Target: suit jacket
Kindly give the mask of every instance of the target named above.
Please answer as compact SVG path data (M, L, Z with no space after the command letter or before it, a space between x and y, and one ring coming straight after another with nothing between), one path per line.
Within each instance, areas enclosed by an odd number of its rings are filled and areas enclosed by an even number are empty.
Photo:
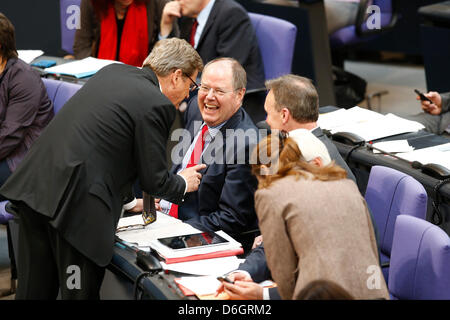
M245 68L247 75L247 89L254 89L265 88L264 83L265 79L263 63L254 29L246 11L241 5L232 0L216 0L211 11L198 43L196 49L205 64L217 57L231 57L236 59ZM183 17L179 19L180 37L189 42L190 34L193 22L193 18Z
M100 37L100 21L96 15L90 0L81 0L80 9L80 29L76 30L73 48L75 59L82 59L91 56L95 57L97 56ZM167 0L153 0L148 1L147 8L148 40L149 38L148 53L152 50L154 44L158 41L158 37L162 12Z
M252 175L249 163L250 154L257 141L257 129L246 112L241 107L226 123L220 130L219 134L211 141L204 154L209 154L213 150L223 155L223 164L218 161L211 162L203 158L203 163L207 163L207 168L201 171L202 177L198 191L187 194L183 202L179 207L179 218L192 226L201 230L212 231L223 230L241 242L244 240L241 233L259 228L254 207L254 193L257 187L257 179ZM193 140L198 131L194 132L195 127L199 128L202 121L196 98L193 98L189 104L187 111L187 128ZM248 139L243 143L234 148L232 142L236 142L232 135L232 130L243 130L254 134L254 139ZM236 159L245 156L242 160L241 164L236 164ZM174 165L172 172L179 171L179 165ZM227 163L226 159L233 159L232 163ZM196 126L194 120L199 121Z
M155 74L148 68L141 69L121 64L113 64L102 69L85 84L62 108L40 136L12 176L0 190L0 194L15 202L22 202L35 211L49 218L49 223L73 246L85 256L101 266L107 265L112 257L115 232L124 199L128 194L132 184L138 177L142 189L152 195L166 198L175 203L181 202L185 189L185 183L182 177L168 173L165 150L170 128L176 116L176 109L161 92ZM92 197L103 202L103 210L91 210L87 204Z
M355 183L348 179L325 181L302 179L297 180L293 175L278 180L267 188L258 190L255 195L255 205L264 242L268 265L282 299L296 299L301 290L312 281L322 279L334 281L345 289L357 299L390 299L379 262L375 235L367 206ZM371 274L366 271L378 266L377 288L368 288L368 280Z
M352 180L356 183L356 178L351 170L345 161L340 154L333 142L325 135L320 127L316 127L312 132L318 139L324 143L330 155L330 158L336 162L336 164L346 170L347 174L347 178L351 179Z

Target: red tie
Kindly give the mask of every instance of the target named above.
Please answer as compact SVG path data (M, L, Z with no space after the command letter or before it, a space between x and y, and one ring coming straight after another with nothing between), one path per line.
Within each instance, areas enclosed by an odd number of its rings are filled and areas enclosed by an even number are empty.
M202 128L201 134L198 138L192 151L190 159L186 167L187 168L194 166L198 164L203 151L204 146L205 142L205 135L208 130L208 127L205 123ZM169 215L173 217L178 218L178 205L172 203L169 213Z
M190 43L192 46L193 48L195 45L195 37L196 31L198 24L197 20L195 19L193 23L190 35Z

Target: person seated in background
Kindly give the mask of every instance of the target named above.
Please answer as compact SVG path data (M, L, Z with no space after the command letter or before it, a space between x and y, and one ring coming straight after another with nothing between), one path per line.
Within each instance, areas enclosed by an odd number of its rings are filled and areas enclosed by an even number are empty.
M332 162L324 144L308 130L301 129L286 135L270 135L260 142L254 153L258 160L251 168L258 180L258 189L255 195L255 205L260 227L264 240L268 266L282 299L299 299L301 290L312 281L322 279L332 281L341 286L356 299L388 299L389 295L379 263L376 239L370 215L365 201L359 192L354 182L346 178L346 171ZM248 278L233 284L223 282L223 290L233 298L247 298L239 293L259 292L254 297L263 298L263 289L256 284L249 285L252 279ZM373 283L369 281L372 274L376 279ZM378 272L368 273L372 268ZM267 157L271 162L262 160Z
M254 208L254 194L257 183L256 178L252 175L249 160L252 150L256 145L258 137L258 130L248 115L241 106L246 89L246 74L244 68L233 58L219 58L208 62L203 71L197 99L191 99L185 114L187 132L189 137L182 136L180 142L172 151L173 173L200 162L205 163L208 168L200 171L203 176L198 191L188 194L179 206L161 200L157 209L176 217L202 231L212 231L223 230L240 242L249 250L255 234L244 236L243 233L257 229L257 220Z
M16 168L41 132L54 116L53 105L49 99L44 85L38 74L26 63L18 58L16 47L14 26L4 14L0 13L0 187ZM0 201L5 200L1 195Z
M159 27L162 13L166 0L82 0L80 8L80 29L76 30L73 48L75 59L81 59L91 56L103 59L116 60L128 64L141 67L144 60L150 52L158 39Z
M256 35L246 10L239 4L232 0L181 0L168 2L164 8L160 29L161 37L173 36L180 37L190 42L200 55L205 64L217 57L231 57L237 60L244 68L247 74L247 90L264 88L264 69ZM179 32L175 28L178 19Z
M432 101L432 104L428 101L421 101L421 107L424 112L411 116L407 116L406 118L422 123L427 131L440 135L450 135L450 92L444 93L439 94L438 92L431 91L423 95ZM417 100L421 100L419 96L417 96Z

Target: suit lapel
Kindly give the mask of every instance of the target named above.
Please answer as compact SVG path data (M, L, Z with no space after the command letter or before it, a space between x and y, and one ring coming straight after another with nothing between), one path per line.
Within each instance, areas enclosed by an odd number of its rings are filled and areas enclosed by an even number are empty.
M211 141L207 147L204 151L204 154L210 154L210 150L215 146L214 142L216 139L216 137L221 137L223 140L221 146L222 146L223 158L224 164L226 160L226 140L227 134L226 130L229 129L235 129L236 127L242 119L243 115L242 109L240 107L237 112L230 118L220 130L220 134L217 134ZM207 164L207 168L201 171L199 171L200 173L205 174L209 168L211 166ZM203 158L202 159L202 163L204 163Z
M197 45L197 51L198 51L204 40L204 39L214 23L216 17L220 11L221 4L221 0L216 0L211 11L201 35L199 41ZM191 25L192 27L192 22Z

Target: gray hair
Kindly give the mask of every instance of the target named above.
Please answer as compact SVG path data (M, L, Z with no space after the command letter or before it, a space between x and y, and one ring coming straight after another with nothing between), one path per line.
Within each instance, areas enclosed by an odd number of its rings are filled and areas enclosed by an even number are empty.
M276 104L275 109L280 112L282 108L287 108L295 120L302 123L314 122L318 120L319 112L319 99L317 91L311 80L303 77L291 74L288 74L272 80L266 81L266 86L268 90L272 90L273 92Z
M231 64L232 70L232 79L233 89L236 90L244 88L246 88L247 80L246 72L245 70L239 62L233 58L227 57L220 57L214 59L210 61L205 65L204 70L206 70L208 66L216 62L225 61L229 62Z
M154 71L159 76L165 77L176 69L181 69L184 74L191 76L196 71L200 72L203 68L203 63L201 58L195 49L188 43L185 40L177 38L171 38L167 39L163 39L157 42L149 55L145 60L142 67L148 67Z

